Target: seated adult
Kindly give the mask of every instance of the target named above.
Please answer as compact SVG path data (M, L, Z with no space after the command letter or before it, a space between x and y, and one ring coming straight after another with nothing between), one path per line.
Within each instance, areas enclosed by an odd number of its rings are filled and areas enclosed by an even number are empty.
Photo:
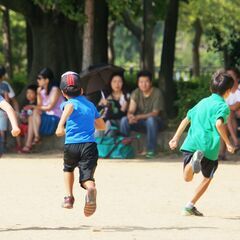
M152 158L156 156L158 131L162 126L162 122L160 116L160 114L163 109L163 100L162 95L159 89L152 86L152 76L151 72L147 71L140 71L137 76L137 82L138 88L133 91L131 95L129 108L127 116L121 119L120 128L121 133L126 136L129 136L131 130L138 131L146 130L147 136L147 149L146 158Z
M129 94L126 93L125 88L125 83L123 75L120 73L116 73L114 74L113 74L109 83L109 84L106 96L102 91L102 97L98 105L101 109L103 118L106 122L106 127L105 134L110 135L114 135L114 129L112 132L111 127L113 126L118 128L116 129L119 129L120 121L121 118L126 115L128 106L128 102ZM97 136L101 136L102 131L97 131L95 135Z
M227 123L227 128L231 137L232 141L236 148L240 148L239 140L237 134L237 127L238 129L237 119L239 118L240 100L240 93L239 84L240 76L240 72L237 68L233 67L227 69L227 73L232 77L234 81L234 85L232 89L230 94L226 100L226 102L229 106L230 110L230 114ZM219 160L227 160L226 157L226 148L225 144L223 140L221 140L221 146L219 154Z
M56 86L54 86L54 76L52 71L48 68L43 68L39 73L37 79L38 84L37 93L37 105L33 107L33 111L32 115L28 119L28 133L26 143L21 152L29 152L32 146L40 142L40 135L53 135L57 127L62 111L60 110L60 106L64 99L59 88Z

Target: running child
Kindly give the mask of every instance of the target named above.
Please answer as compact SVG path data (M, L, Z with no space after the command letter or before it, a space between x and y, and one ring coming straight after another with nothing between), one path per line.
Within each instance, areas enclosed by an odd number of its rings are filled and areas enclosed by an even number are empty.
M230 112L229 108L224 99L226 99L230 93L234 83L233 79L223 70L219 70L213 75L210 88L212 93L209 97L203 99L196 105L188 111L187 115L180 124L173 138L170 140L169 145L172 150L178 146L178 143L181 136L188 124L191 123L186 139L180 149L183 153L184 165L184 169L183 174L184 180L188 182L192 180L195 173L202 172L203 178L193 197L186 205L183 210L183 215L190 215L203 216L203 214L196 209L195 205L196 203L207 189L218 166L218 154L220 146L220 135L225 143L229 152L234 153L235 149L233 145L231 144L226 131L226 122Z
M64 151L64 178L66 193L62 206L64 208L73 208L74 200L73 190L74 178L74 171L75 167L79 167L79 182L82 187L87 190L85 201L84 213L87 217L92 215L96 209L96 195L97 193L95 185L94 174L97 164L98 156L98 152L94 137L95 127L99 130L105 130L105 124L96 109L95 106L82 95L83 91L79 75L74 72L66 72L61 77L60 88L64 97L68 100L62 104L63 112L56 131L56 136L63 136L65 132L64 126L66 122L66 133Z
M20 134L20 130L18 126L16 114L15 112L9 103L0 95L0 109L4 110L6 112L12 126L12 128L11 132L12 136L16 137ZM0 158L2 155L2 150L4 149L0 148Z

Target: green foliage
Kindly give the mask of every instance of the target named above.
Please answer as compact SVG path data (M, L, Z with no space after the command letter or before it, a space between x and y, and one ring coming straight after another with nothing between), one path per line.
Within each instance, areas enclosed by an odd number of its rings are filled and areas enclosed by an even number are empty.
M137 39L133 37L131 33L121 24L116 27L114 34L114 45L115 53L117 57L115 64L118 65L126 67L131 67L134 63L138 63L140 51L139 46Z
M197 18L201 21L204 33L207 38L208 46L209 50L219 52L225 50L230 56L231 54L234 59L240 63L239 44L238 44L240 37L240 15L239 0L203 0L199 1L193 0L188 0L187 3L182 3L180 11L180 23L179 25L180 29L188 32L192 31L194 22Z
M187 111L200 101L201 99L210 95L209 85L209 81L210 77L206 77L202 77L189 82L182 82L184 81L177 82L177 89L178 99L175 103L178 109L178 115L176 120L179 121L185 117L187 113Z
M24 72L26 71L27 66L26 47L27 49L26 42L26 22L24 17L23 16L12 11L10 11L10 23L11 33L12 53L12 59L13 69L15 73Z
M83 11L84 0L33 0L34 4L37 4L43 11L47 11L52 10L60 12L67 16L70 19L78 21L83 22L85 21L84 10Z
M22 90L23 90L27 83L27 78L26 73L18 72L20 73L16 73L13 78L11 82L11 84L16 94L16 95L20 94Z

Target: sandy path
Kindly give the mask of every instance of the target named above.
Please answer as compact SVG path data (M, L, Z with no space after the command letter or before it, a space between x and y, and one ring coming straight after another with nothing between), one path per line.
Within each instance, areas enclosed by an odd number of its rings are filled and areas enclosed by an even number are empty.
M89 240L106 240L111 239L116 240L161 239L165 240L172 239L196 240L200 239L235 240L240 239L240 162L221 163L214 180L207 193L199 202L198 207L206 216L202 218L194 217L184 217L180 215L181 209L200 180L198 175L192 184L184 183L181 174L182 164L179 158L172 159L167 157L152 161L135 160L131 161L104 160L100 161L96 174L98 193L98 208L96 214L89 219L83 216L84 191L79 188L78 184L75 185L75 193L76 203L73 210L65 210L60 207L63 196L62 165L62 155L57 153L43 156L35 155L16 155L4 156L1 160L0 174L1 178L0 185L1 192L0 203L0 240L40 240L51 239L63 240L67 239Z

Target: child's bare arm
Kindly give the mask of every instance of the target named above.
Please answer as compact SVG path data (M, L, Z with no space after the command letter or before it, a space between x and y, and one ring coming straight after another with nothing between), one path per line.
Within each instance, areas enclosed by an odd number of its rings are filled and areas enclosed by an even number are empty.
M98 118L96 119L95 120L95 128L98 130L102 131L106 129L106 125L103 119L102 118Z
M187 127L190 122L187 117L185 117L180 124L173 138L170 140L169 145L172 150L176 148L177 148L179 140L186 127Z
M69 103L70 104L66 104L65 106L61 117L57 128L55 134L60 137L61 135L62 137L65 133L64 126L68 118L71 114L73 111L73 105Z
M20 134L20 130L18 126L17 118L16 114L14 110L11 106L7 101L4 100L0 102L0 108L4 110L7 114L12 126L12 130L11 132L14 137L18 136Z
M227 149L230 153L234 153L235 149L235 148L231 143L228 137L227 132L227 126L224 124L222 119L221 118L216 121L216 127L220 135L224 141L227 147Z

